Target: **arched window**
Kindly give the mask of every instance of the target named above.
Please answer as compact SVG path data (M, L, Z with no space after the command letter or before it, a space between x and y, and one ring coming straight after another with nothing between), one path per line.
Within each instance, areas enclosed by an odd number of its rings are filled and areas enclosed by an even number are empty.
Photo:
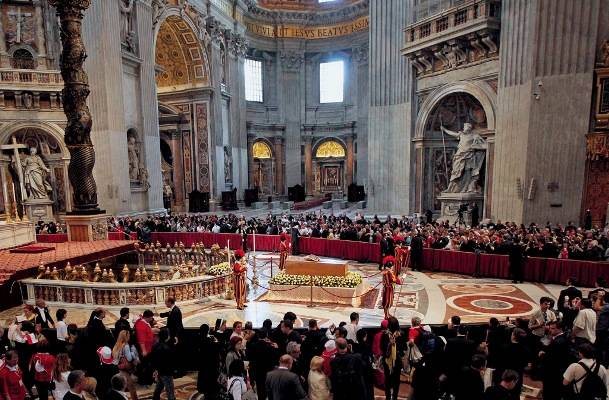
M268 159L272 158L272 153L271 149L268 144L263 141L258 141L254 142L252 152L253 158L262 159Z
M36 69L36 62L32 54L28 50L24 49L17 49L13 54L11 61L12 68L17 69Z
M334 140L328 140L319 145L316 151L315 156L317 158L342 158L346 156L345 148L338 142Z

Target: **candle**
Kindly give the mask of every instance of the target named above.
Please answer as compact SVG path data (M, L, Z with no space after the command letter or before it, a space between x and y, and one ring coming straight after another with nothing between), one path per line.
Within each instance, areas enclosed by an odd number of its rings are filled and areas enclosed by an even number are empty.
M16 195L14 182L11 182L12 186L13 198L13 202L15 206L15 210L17 208Z
M255 253L256 249L256 235L254 230L253 235L253 250Z
M230 265L231 262L230 257L230 240L227 240L227 257L229 265Z

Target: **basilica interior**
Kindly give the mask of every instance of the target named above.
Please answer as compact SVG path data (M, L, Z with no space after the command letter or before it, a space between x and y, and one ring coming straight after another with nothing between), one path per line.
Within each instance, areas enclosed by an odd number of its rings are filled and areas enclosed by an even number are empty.
M409 271L391 295L394 315L407 323L416 316L433 325L446 323L451 314L462 313L463 323L482 323L492 316L529 318L537 308L540 296L558 298L564 280L575 273L590 288L607 265L589 259L540 261L527 260L526 283L512 275L512 257L480 251L487 243L455 261L457 247L432 247L437 238L500 237L518 235L527 240L537 232L541 249L551 235L581 235L552 258L573 258L571 244L582 252L606 250L609 206L609 0L0 0L0 289L0 319L13 320L17 305L43 298L54 307L72 307L72 320L84 325L92 308L104 305L114 323L122 306L158 311L169 297L184 305L185 325L193 329L216 318L250 320L258 327L268 318L279 321L284 312L297 311L299 328L315 317L326 328L350 310L360 310L362 325L377 327L387 316L385 280L377 275L387 253L382 240L390 237L410 248L412 236L427 234L423 269L433 264L432 272ZM277 295L293 281L275 278L285 237L296 247L299 240L315 263L346 261L343 276L364 279L329 293L321 282L315 295L312 274L295 297ZM248 311L230 297L240 293L229 267L242 247L248 252L246 265ZM356 226L358 244L322 245L310 228L325 229L323 239L353 240L327 228L330 220L338 230ZM217 275L208 271L227 262Z

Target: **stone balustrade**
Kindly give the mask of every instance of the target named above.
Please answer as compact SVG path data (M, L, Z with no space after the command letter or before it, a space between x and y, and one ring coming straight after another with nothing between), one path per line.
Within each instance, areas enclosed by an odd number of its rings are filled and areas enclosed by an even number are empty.
M226 292L230 277L226 276L218 276L203 275L198 276L159 281L131 282L126 283L112 282L96 282L41 279L26 279L20 282L26 286L28 302L32 302L37 298L44 298L48 304L56 306L77 304L88 306L120 307L131 306L162 306L167 297L173 297L179 302L194 302L215 295L220 295Z
M419 74L426 74L455 67L494 56L498 56L498 38L501 16L501 0L469 0L458 6L453 7L442 12L407 26L405 30L405 44L402 50L402 54L408 57Z
M27 70L4 69L0 71L0 88L5 89L20 89L34 88L38 91L43 91L48 90L55 91L63 87L63 80L59 71L53 70L49 71Z

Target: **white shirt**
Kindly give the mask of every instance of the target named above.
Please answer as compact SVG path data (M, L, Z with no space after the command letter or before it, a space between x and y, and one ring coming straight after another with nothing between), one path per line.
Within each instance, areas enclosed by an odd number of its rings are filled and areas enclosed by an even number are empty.
M585 369L577 363L571 363L563 375L563 379L571 383L583 377L586 373ZM601 364L598 373L602 380L605 384L607 388L607 393L609 393L609 377L607 371ZM587 365L593 372L596 367L595 365L596 361L592 359L581 359L580 361ZM583 384L584 379L580 379L575 385L578 392L580 391Z
M357 337L356 335L357 331L361 328L357 325L352 323L350 323L345 326L347 333L346 339L348 340L352 340L353 342L357 343Z
M70 373L70 371L66 371L61 373L61 381L56 381L58 380L52 379L55 384L55 389L51 391L54 399L59 400L63 399L64 395L69 391L69 386L67 382L67 379Z
M577 337L588 339L591 343L595 343L596 337L596 314L594 310L585 308L579 311L574 321L574 326L583 330L578 332L574 335Z
M227 390L230 390L234 400L241 400L243 396L247 390L247 386L246 385L243 377L231 377L227 383Z
M55 326L56 326L56 330L57 340L63 341L67 341L66 340L68 336L67 324L63 321L58 321Z
M39 312L39 314L43 321L45 322L47 321L46 316L45 310L44 308L36 307Z

